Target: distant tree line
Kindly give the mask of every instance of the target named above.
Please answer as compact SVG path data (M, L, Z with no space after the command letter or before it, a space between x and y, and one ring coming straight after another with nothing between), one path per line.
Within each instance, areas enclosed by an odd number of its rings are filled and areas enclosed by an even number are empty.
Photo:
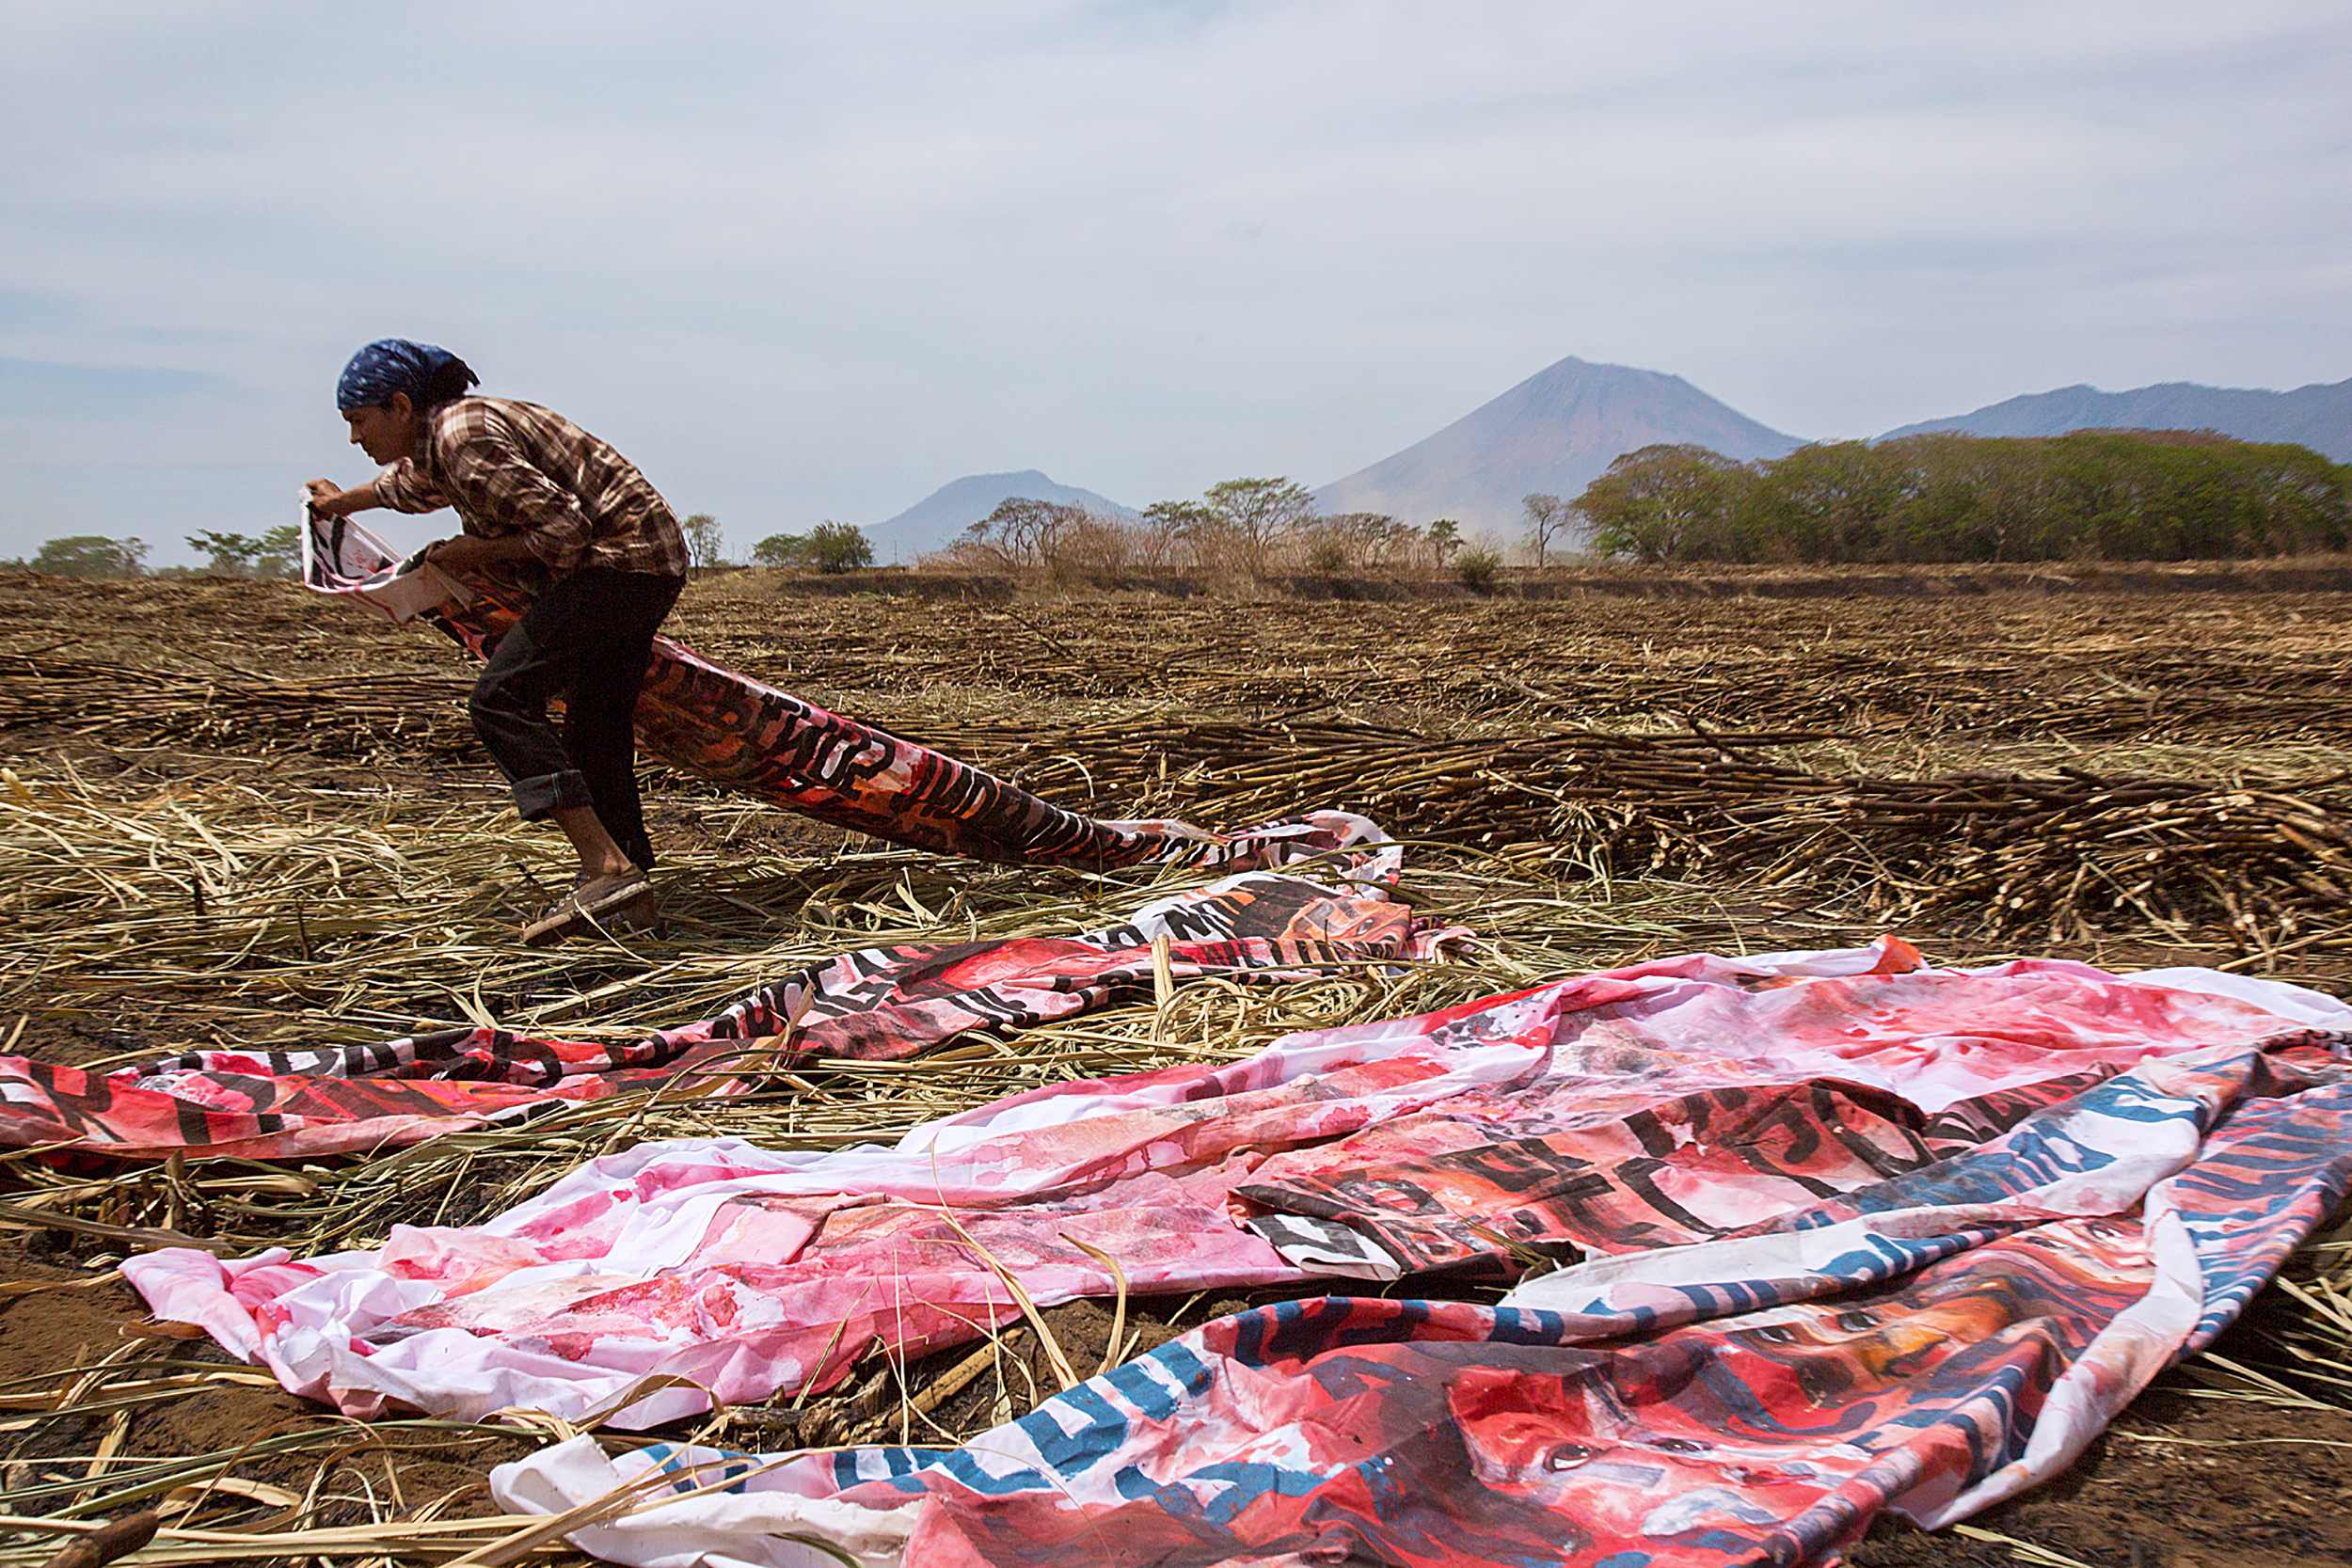
M1459 521L1442 517L1421 527L1377 512L1319 514L1306 486L1279 477L1233 479L1211 485L1199 499L1157 502L1136 516L1118 516L1041 499L1010 498L924 562L930 567L996 574L1041 574L1056 581L1109 584L1136 576L1195 576L1246 582L1292 574L1337 579L1353 572L1439 569L1480 590L1490 587L1503 562L1491 541L1467 539ZM803 532L779 532L761 539L747 551L752 565L836 575L873 565L874 545L855 525L827 520ZM296 564L297 531L289 525L257 538L213 531L189 536L187 543L210 561L201 573L245 578L291 577ZM146 544L79 535L51 542L31 561L0 561L1 566L74 577L143 577ZM707 568L727 562L724 531L716 515L697 512L680 519L693 565ZM1549 503L1552 531L1565 530L1567 512L1556 498L1529 498ZM174 567L158 576L190 575Z
M195 574L258 579L290 578L299 565L299 543L296 526L289 524L273 529L259 536L207 531L185 537L189 546L208 558L206 565L195 569ZM119 540L97 535L76 535L49 540L30 559L0 561L0 568L24 569L52 576L84 578L135 578L149 575L143 564L151 547L137 537ZM186 568L167 568L155 576L192 576Z
M296 525L281 525L258 537L207 531L185 537L189 546L208 556L206 571L224 576L275 579L294 577L299 566L299 542Z
M1878 443L1857 441L1811 445L1777 460L1745 464L1695 445L1655 445L1620 457L1569 505L1589 526L1593 551L1639 561L1838 563L2226 559L2344 550L2352 534L2352 469L2301 446L2237 441L2212 432L2091 431L2042 438L1982 438L1941 432Z
M77 535L49 540L29 559L16 559L0 562L0 566L75 578L136 578L144 575L143 562L151 546L137 538L119 540L91 535Z
M1008 499L929 561L940 566L988 573L1040 573L1054 580L1110 583L1135 576L1196 575L1250 582L1286 574L1335 578L1350 572L1452 566L1465 580L1485 587L1501 562L1500 555L1486 546L1467 546L1457 521L1441 518L1422 528L1376 513L1319 514L1308 488L1285 477L1232 479L1212 485L1198 499L1154 502L1136 517L1109 515L1069 504L1020 498Z
M768 536L752 548L753 563L764 566L839 575L873 564L873 547L859 527L829 520L818 523L805 534L783 533Z
M1159 501L1135 516L1112 515L1068 504L1027 498L1008 499L924 562L930 567L989 574L1039 574L1059 582L1110 583L1138 576L1196 574L1248 581L1288 573L1337 577L1352 571L1445 567L1474 586L1486 587L1502 563L1499 551L1465 541L1458 522L1442 518L1422 528L1373 512L1320 515L1307 487L1286 478L1240 478L1211 485L1198 499ZM763 568L842 574L873 564L873 546L860 528L828 519L806 531L771 534L750 547L750 562ZM696 566L724 562L723 532L715 515L695 513L681 521Z

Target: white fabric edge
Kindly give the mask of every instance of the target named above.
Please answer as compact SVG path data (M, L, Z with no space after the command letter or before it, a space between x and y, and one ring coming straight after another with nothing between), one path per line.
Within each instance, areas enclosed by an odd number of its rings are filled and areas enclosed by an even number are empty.
M1887 1510L1930 1530L1955 1523L2046 1481L2069 1467L2168 1364L2201 1318L2205 1301L2201 1268L2186 1227L2160 1187L2150 1192L2143 1233L2155 1274L2148 1292L2105 1325L2050 1388L2021 1454L1939 1505L1904 1497L1889 1498Z
M882 1511L780 1491L713 1491L682 1497L656 1490L651 1501L612 1522L570 1531L565 1538L582 1552L632 1568L702 1568L712 1564L740 1562L763 1568L838 1568L844 1553L865 1568L898 1568L914 1523L914 1498L905 1508ZM493 1468L488 1481L493 1499L509 1513L548 1516L594 1501L644 1474L646 1465L633 1465L628 1475L608 1459L592 1436L584 1434ZM828 1552L786 1538L797 1532L821 1537L834 1547Z

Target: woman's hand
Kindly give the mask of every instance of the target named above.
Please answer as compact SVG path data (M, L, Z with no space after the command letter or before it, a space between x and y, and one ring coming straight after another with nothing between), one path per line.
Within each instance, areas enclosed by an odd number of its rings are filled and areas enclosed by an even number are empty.
M356 511L369 509L377 504L372 483L347 491L327 479L316 479L306 483L311 515L326 517L344 515Z

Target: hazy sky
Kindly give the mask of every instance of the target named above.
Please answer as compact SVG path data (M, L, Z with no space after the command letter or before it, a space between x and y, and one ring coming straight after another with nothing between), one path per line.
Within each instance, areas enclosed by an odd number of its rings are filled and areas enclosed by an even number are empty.
M336 371L361 341L410 335L465 354L492 390L550 404L616 442L680 509L717 513L734 546L824 518L873 524L961 473L1035 467L1136 506L1248 473L1327 483L1418 439L1565 354L1676 372L1763 422L1802 436L1859 436L2076 381L2112 389L2169 379L2281 388L2352 376L2352 19L2342 0L1970 3L1131 3L277 5L7 0L0 37L0 556L63 533L138 534L170 562L192 529L257 532L291 517L299 480L367 474L331 406Z

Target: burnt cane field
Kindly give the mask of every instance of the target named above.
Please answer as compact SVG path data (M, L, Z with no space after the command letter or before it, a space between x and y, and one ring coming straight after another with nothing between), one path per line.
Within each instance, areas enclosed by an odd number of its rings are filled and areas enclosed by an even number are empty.
M916 1122L1041 1084L1249 1053L1286 1031L1391 1016L1668 953L1839 946L1899 931L1941 963L2056 955L2119 969L2201 963L2352 994L2352 568L2331 560L2196 567L1506 571L1483 594L1438 579L1270 584L1245 597L1119 591L1068 596L1004 578L723 571L698 576L667 630L701 652L833 708L937 746L1089 814L1238 827L1309 807L1360 811L1409 843L1404 890L1479 935L1454 965L1253 989L1208 984L1005 1037L972 1036L908 1063L815 1063L740 1101L627 1094L378 1156L120 1166L0 1157L0 1511L28 1524L0 1543L0 1566L46 1563L81 1526L151 1508L172 1528L218 1534L187 1561L580 1560L496 1519L482 1477L558 1434L550 1422L345 1421L146 1313L110 1271L125 1252L184 1237L230 1254L376 1245L392 1224L465 1225L537 1192L582 1160L644 1139L728 1132L788 1148L893 1140ZM0 575L0 1050L68 1065L119 1065L196 1048L354 1044L468 1022L616 1039L708 1014L762 981L850 947L1081 930L1137 900L1149 872L1099 877L957 863L850 837L646 764L649 817L664 853L665 925L622 941L525 950L516 927L564 879L557 834L519 827L463 711L470 675L453 645L277 582L86 580ZM1863 1564L2242 1565L2352 1560L2352 1240L2325 1227L2215 1350L2164 1376L2059 1481L1938 1535L1883 1522L1851 1557ZM1002 1334L979 1366L962 1350L650 1434L770 1449L898 1437L912 1410L931 1442L981 1431L1051 1392L1053 1353L1089 1370L1260 1295L1071 1304Z

